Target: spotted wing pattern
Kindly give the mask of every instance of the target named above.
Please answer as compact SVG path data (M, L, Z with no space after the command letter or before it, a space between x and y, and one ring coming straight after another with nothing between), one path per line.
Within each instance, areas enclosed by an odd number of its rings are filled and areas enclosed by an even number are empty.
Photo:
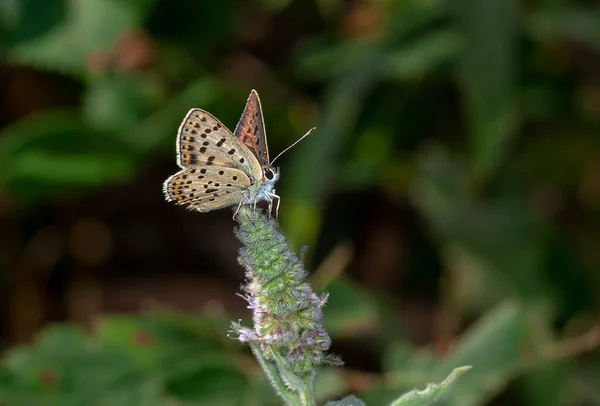
M164 193L167 200L202 212L206 212L225 207L239 204L244 199L244 194L252 184L249 178L242 170L234 168L211 166L196 166L198 167L183 170L168 178L164 185Z
M240 139L247 148L255 155L262 167L268 167L270 163L264 122L260 100L256 91L252 90L245 107L239 122L234 132L235 136Z
M234 168L246 173L253 183L262 179L262 169L260 163L249 149L237 138L217 119L209 113L199 109L191 109L184 119L179 129L177 149L178 155L178 165L182 168L216 167L223 168Z

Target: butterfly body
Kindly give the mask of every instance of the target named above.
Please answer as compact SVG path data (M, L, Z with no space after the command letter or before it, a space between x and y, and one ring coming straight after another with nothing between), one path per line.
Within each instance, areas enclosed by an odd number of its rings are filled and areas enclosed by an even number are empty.
M252 204L255 202L266 201L271 203L274 198L279 198L275 193L275 184L279 178L279 172L269 167L263 169L264 176L262 182L258 183L249 189L247 195L244 200L243 204Z
M190 109L179 128L177 142L177 162L182 170L165 180L163 189L166 199L200 212L206 212L231 206L246 204L255 205L261 201L267 201L271 210L274 199L280 200L275 193L275 184L279 178L279 172L270 165L269 157L260 101L256 92L252 91L234 135L217 119L209 113L200 109Z

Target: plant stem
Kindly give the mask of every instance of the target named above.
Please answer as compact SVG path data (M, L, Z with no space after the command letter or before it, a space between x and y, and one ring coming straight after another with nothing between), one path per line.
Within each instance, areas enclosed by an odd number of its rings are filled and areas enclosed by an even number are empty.
M304 406L315 406L314 394L313 393L314 385L313 387L314 377L313 373L307 375L302 379L303 385L302 389L300 393L301 405Z
M289 406L299 406L303 405L297 394L288 389L279 374L275 365L265 359L258 345L254 343L250 343L250 346L253 353L278 394Z

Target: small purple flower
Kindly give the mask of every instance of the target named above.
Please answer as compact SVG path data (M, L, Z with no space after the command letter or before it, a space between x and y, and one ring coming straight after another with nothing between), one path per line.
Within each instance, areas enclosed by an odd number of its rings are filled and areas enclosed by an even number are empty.
M241 342L257 341L261 339L260 335L253 330L249 328L242 326L237 323L232 323L232 327L230 328L229 333L233 333L237 334L237 337L230 337L236 339Z
M244 294L238 293L236 293L236 295L244 299L248 304L247 308L250 309L254 309L256 306L256 302L253 296L248 293L242 293Z

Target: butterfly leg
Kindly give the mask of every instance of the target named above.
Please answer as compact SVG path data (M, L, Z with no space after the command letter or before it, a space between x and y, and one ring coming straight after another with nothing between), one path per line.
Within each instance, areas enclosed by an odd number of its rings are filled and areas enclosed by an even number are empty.
M233 219L235 219L236 218L239 211L244 201L244 199L243 197L240 201L240 202L237 207L233 215Z
M273 192L267 194L267 198L269 203L268 207L269 219L273 218L272 217L273 205L273 197L276 197L275 190L273 190Z
M276 219L278 219L279 210L280 204L280 196L277 196L276 214Z
M269 201L269 216L271 216L271 214L273 203L273 199L277 199L275 219L278 219L278 215L280 202L280 196L274 193L269 193L268 196L270 200Z
M273 199L269 199L268 202L268 216L270 220L272 216Z

